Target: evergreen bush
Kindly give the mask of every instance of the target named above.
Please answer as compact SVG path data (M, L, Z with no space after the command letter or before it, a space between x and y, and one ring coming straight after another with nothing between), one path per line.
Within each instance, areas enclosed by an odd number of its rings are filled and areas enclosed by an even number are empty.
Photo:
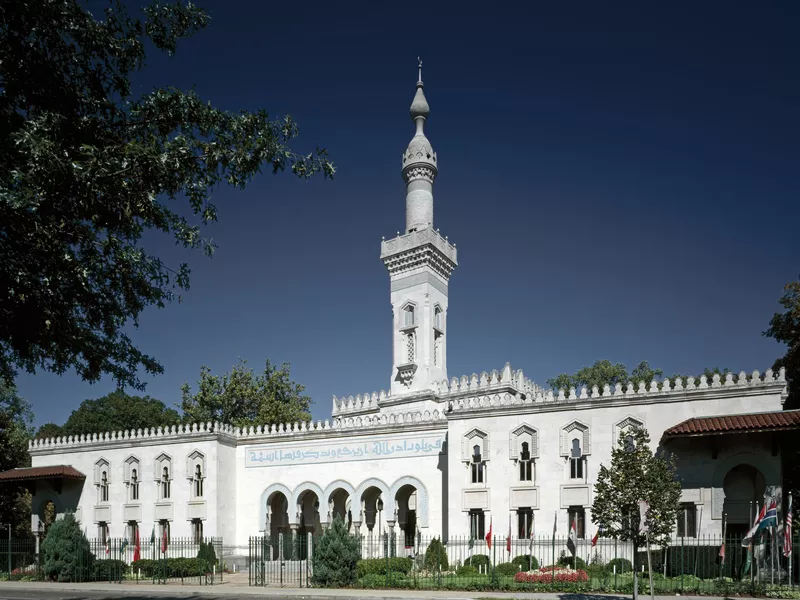
M439 537L434 537L431 541L425 553L424 568L428 571L448 571L449 567L447 552Z
M115 559L94 560L93 571L93 578L97 581L120 581L124 576L128 568L127 564L123 560Z
M457 568L456 575L460 577L469 577L474 576L479 574L477 568L468 564L466 564Z
M92 571L93 556L90 551L90 544L72 513L66 513L63 518L54 522L49 528L41 549L44 556L44 563L43 570L46 577L62 582L81 581L86 580Z
M518 572L520 572L520 568L517 564L510 562L506 563L501 563L495 566L495 571L498 575L505 576L514 576Z
M572 569L579 570L586 570L587 568L586 562L580 557L577 556L573 557L569 555L562 554L559 559L557 565L564 567L568 567Z
M486 572L491 563L488 555L482 554L476 554L464 560L464 565L472 566L481 571Z
M217 566L217 559L213 545L211 542L207 542L201 541L199 549L197 554L197 558L205 561L208 566L208 569L211 570L213 566Z
M357 564L360 558L360 544L358 538L350 535L345 524L337 514L330 526L318 540L313 555L313 583L318 586L325 587L344 587L354 585L357 580Z
M387 569L393 573L409 574L413 566L413 559L405 557L394 557L387 560L386 558L368 559L359 560L357 563L357 574L359 579L371 574L386 575Z
M514 558L511 563L518 566L522 571L526 572L530 570L536 570L539 568L539 564L537 558L530 555L521 555Z
M619 574L627 573L631 573L633 569L633 566L630 560L623 558L615 558L607 562L606 569L609 574L613 574L615 572L614 568L616 567L616 573Z

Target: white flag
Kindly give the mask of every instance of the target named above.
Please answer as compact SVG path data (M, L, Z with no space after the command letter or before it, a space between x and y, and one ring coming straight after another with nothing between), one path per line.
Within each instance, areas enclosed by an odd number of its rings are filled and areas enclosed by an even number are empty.
M639 524L639 533L644 533L649 531L649 527L646 523L646 514L649 509L649 505L645 500L640 500L639 503L640 523Z

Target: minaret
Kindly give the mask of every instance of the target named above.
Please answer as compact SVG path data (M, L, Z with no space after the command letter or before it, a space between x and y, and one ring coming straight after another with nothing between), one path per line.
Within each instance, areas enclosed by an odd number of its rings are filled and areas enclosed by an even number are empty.
M449 277L457 264L455 248L433 228L433 184L438 172L437 157L424 133L424 127L431 110L424 95L420 60L416 92L409 113L417 129L402 158L402 175L406 185L406 230L404 234L382 242L381 257L390 274L390 292L393 315L393 364L391 384L391 394L393 399L399 396L422 395L433 389L434 384L447 379L446 360L446 330Z

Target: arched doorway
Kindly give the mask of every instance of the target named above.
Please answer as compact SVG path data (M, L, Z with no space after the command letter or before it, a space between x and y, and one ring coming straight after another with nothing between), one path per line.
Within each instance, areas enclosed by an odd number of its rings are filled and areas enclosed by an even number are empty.
M328 496L328 513L330 523L337 517L343 521L350 531L352 524L351 496L348 491L342 488L337 488Z
M417 532L417 490L415 486L411 484L404 484L396 492L395 500L397 509L397 516L398 526L402 533L402 541L407 554L415 552Z
M361 497L363 520L363 525L367 528L366 541L367 546L366 555L373 558L381 557L385 556L387 550L384 535L387 531L385 509L382 489L372 486L364 490Z
M764 503L765 483L765 478L759 470L748 464L739 464L728 471L723 481L724 498L723 511L726 515L727 521L727 531L734 535L742 535L747 532L753 520L756 503L760 504Z
M278 560L280 557L280 537L283 533L284 540L291 539L288 515L288 510L289 502L287 497L282 491L275 491L267 498L267 527L265 532L269 537L269 544L271 548L271 556L267 557L271 560ZM286 552L287 548L286 542L284 542L284 556L287 556ZM288 548L292 548L290 542Z

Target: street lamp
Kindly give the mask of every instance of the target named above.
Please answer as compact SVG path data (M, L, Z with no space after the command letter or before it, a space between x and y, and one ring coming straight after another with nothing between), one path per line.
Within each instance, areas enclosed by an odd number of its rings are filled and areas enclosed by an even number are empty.
M382 511L384 507L383 501L380 496L377 500L376 506L378 511L379 536L379 540L382 539Z

